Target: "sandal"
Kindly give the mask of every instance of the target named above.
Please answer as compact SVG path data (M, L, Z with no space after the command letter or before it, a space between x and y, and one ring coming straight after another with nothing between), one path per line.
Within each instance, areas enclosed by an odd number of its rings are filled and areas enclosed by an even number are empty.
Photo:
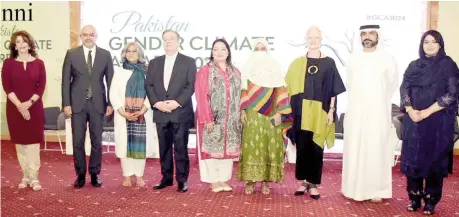
M22 189L26 188L29 184L29 180L27 179L23 179L22 178L21 183L18 184L18 188L21 189Z
M122 184L122 186L127 187L131 187L132 186L131 181L129 176L127 179L126 177Z
M262 190L261 190L263 194L267 195L270 194L270 190L268 182L263 182L262 185Z
M414 212L421 207L421 201L419 200L413 200L412 199L411 204L408 205L407 210L411 212Z
M37 179L36 181L32 181L30 184L30 188L31 186L33 190L36 191L41 190L42 188L42 187Z
M246 186L245 193L248 194L248 195L253 193L255 188L256 182L250 181L249 180L246 184Z
M137 177L137 182L136 183L137 187L145 187L146 185L145 180L144 182L143 178L139 177Z
M220 186L220 183L213 183L211 184L212 192L217 193L223 191L223 187Z
M228 183L222 182L220 184L223 191L227 191L228 192L233 191L232 187L227 184Z
M435 212L435 205L431 205L430 203L426 203L424 207L424 209L423 214L426 215L433 215Z

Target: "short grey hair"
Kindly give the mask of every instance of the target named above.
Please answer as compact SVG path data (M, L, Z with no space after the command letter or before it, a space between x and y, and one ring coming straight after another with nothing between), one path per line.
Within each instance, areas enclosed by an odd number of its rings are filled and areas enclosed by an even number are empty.
M174 30L170 29L166 29L168 30L163 31L162 36L163 38L165 34L169 32L175 33L178 41L179 39L180 41L180 36L178 32Z
M127 61L126 58L127 49L132 45L134 45L135 46L137 50L137 54L139 58L138 62L139 61L141 63L146 63L146 58L144 54L144 51L140 45L136 42L130 42L125 45L126 46L122 49L121 58L121 63L123 63Z

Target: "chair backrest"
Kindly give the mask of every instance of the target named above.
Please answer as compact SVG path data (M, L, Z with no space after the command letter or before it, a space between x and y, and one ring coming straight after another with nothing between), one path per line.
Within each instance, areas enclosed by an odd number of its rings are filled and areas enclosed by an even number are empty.
M392 110L391 108L392 117L394 117L398 115L402 114L402 113L399 106L395 104L392 104Z
M61 112L59 107L46 107L48 108L44 108L45 121L45 125L50 125L55 126L57 125L58 117L60 113Z
M336 124L335 133L338 133L343 134L344 132L344 126L343 124L345 113L341 113L338 120L337 119Z
M393 121L393 123L395 127L397 136L400 139L398 140L402 140L403 126L403 118L404 114L403 113L398 115L397 115L392 119Z
M57 120L57 129L60 130L65 130L65 122L68 117L64 112L61 112L58 117Z
M105 116L104 119L103 124L103 128L113 128L114 126L114 116L113 114L109 116Z

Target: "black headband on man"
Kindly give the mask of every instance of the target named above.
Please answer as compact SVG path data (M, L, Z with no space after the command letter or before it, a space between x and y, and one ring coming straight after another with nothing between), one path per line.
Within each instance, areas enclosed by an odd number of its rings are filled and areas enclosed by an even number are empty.
M373 29L378 29L381 27L378 25L364 25L359 27L361 28L358 30Z

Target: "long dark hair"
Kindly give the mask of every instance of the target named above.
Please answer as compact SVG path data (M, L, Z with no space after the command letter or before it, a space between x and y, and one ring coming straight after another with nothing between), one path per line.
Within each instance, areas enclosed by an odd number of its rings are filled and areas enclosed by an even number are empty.
M215 44L219 42L223 43L228 51L228 55L226 61L228 66L232 66L231 56L231 52L230 47L226 40L222 38L221 39L217 39L213 42L212 47L211 54L209 59L209 63L213 62L214 59L213 54L213 50L215 46Z
M444 45L444 41L442 36L441 33L435 30L429 30L422 35L419 47L419 53L420 59L427 59L426 54L423 47L424 42L425 38L429 35L433 37L435 40L440 46L440 48L436 56L438 56L437 59L441 59L442 57L446 56Z

